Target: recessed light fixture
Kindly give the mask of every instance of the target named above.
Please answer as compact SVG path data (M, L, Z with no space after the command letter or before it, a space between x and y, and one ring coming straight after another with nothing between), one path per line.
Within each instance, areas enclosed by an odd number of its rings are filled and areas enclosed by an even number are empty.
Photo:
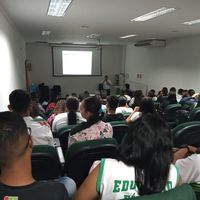
M183 24L187 25L191 25L195 24L200 23L200 19L198 19L196 20L190 21L182 23Z
M176 10L175 8L169 8L163 7L159 9L146 14L130 20L133 21L146 21L152 19L156 17L161 16L165 14L170 13Z
M52 32L48 30L44 30L41 32L41 36L49 36L51 33Z
M122 36L119 38L124 39L132 37L135 37L137 35L133 34L131 34L129 35Z
M47 15L53 16L60 17L64 16L66 11L70 4L71 4L72 0L50 0L49 6L48 10Z

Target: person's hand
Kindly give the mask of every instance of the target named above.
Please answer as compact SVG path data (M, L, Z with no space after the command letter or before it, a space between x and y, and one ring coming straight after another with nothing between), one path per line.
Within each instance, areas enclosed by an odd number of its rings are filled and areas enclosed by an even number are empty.
M140 108L139 106L136 106L133 111L133 113L136 112L138 112Z

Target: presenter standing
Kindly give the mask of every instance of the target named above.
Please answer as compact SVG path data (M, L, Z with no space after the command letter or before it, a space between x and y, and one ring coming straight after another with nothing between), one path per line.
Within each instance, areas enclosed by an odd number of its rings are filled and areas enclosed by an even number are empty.
M109 96L111 92L111 89L112 83L109 79L107 75L105 75L104 79L101 83L103 86L103 90L106 91L107 96Z

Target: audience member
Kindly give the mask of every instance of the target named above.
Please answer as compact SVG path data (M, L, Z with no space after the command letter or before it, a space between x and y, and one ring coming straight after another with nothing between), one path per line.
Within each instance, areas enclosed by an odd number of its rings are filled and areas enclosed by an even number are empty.
M31 136L23 119L21 116L14 112L1 112L0 115L0 166L1 170L0 181L0 199L5 200L10 199L15 200L19 199L28 200L42 200L46 199L51 200L65 200L69 199L67 192L63 184L56 181L37 181L33 179L31 168L31 158L33 143Z
M115 111L116 113L116 108L118 107L118 103L119 101L117 96L111 95L113 96L108 96L107 98L107 102L106 107L107 113L104 115L103 120L104 122L117 121L121 121L125 120L124 117L121 113L117 113L116 115Z
M127 100L125 96L120 96L119 99L119 103L117 108L116 109L116 114L120 113L124 114L128 113L132 113L133 111L134 110L127 105Z
M141 102L140 106L139 107L135 107L133 112L131 114L126 120L129 124L130 123L135 121L143 115L149 113L155 113L155 110L154 105L151 99L144 98Z
M32 117L30 115L32 108L31 100L29 95L25 91L18 89L16 90L14 90L9 96L9 100L10 104L8 107L10 110L18 113L22 116L26 123L28 127L30 127L32 130L32 134L33 144L35 145L46 144L54 146L54 143L52 133L49 126L43 125L42 125L38 122L34 121Z
M50 117L49 117L47 121L50 125L51 127L52 125L52 123L56 115L58 115L58 114L66 112L66 100L62 99L61 99L59 100L58 100L55 107L53 112Z
M69 145L79 141L94 140L102 138L111 137L112 137L113 133L113 131L111 125L102 121L102 117L101 104L99 100L95 97L88 97L82 101L80 106L80 110L82 117L86 119L87 121L80 124L75 127L71 130L71 135L69 138Z
M176 168L172 163L172 138L170 129L164 121L152 114L147 114L137 120L125 136L118 150L118 159L102 159L100 164L89 175L79 189L75 196L75 200L89 200L96 199L99 197L104 200L111 199L124 199L142 195L157 193L175 188L180 183L179 174Z
M59 132L57 131L63 127L63 126L68 125L73 125L78 124L86 120L82 117L80 112L78 112L79 106L79 102L77 98L72 96L69 96L66 101L66 106L67 112L61 113L55 116L52 126L52 131L55 132Z

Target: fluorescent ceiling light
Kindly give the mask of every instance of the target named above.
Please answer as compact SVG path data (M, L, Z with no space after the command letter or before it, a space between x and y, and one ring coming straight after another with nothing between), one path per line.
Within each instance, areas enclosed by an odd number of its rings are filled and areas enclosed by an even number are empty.
M51 33L52 32L48 30L48 31L45 30L41 32L41 36L49 36Z
M196 20L190 21L182 23L183 24L187 25L191 25L195 24L200 23L200 19L198 19Z
M50 0L50 2L47 15L60 17L65 15L65 13L67 9L72 1L73 0Z
M122 39L130 38L131 37L135 37L137 35L134 34L130 34L132 35L127 35L119 37Z
M159 9L146 14L133 19L130 20L132 21L146 21L154 18L165 14L170 13L176 10L175 8L168 8L164 7Z

